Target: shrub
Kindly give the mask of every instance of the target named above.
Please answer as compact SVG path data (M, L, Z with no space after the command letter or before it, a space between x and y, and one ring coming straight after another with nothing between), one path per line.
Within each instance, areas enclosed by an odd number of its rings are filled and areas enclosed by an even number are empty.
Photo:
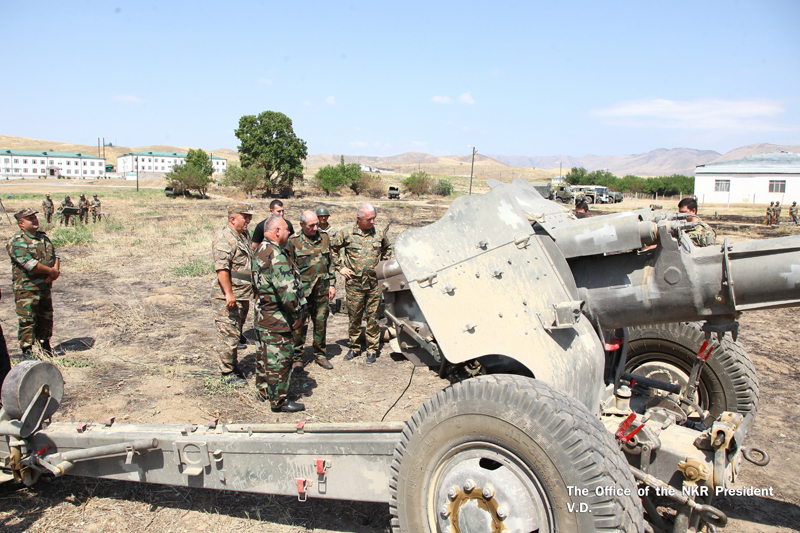
M172 268L173 275L180 277L196 277L214 273L214 266L210 261L202 260L191 260L184 265Z
M385 184L382 178L378 175L362 172L354 182L350 186L353 191L357 194L365 195L370 197L379 198L385 194Z
M448 197L453 193L454 189L452 182L446 179L442 178L435 183L431 189L431 194Z
M422 171L420 172L412 173L409 177L402 181L402 184L406 191L419 196L430 193L433 185L433 180L426 172Z
M84 224L79 223L74 227L66 227L54 229L50 237L52 243L55 248L59 248L71 246L80 246L90 244L94 242L94 236L91 230Z

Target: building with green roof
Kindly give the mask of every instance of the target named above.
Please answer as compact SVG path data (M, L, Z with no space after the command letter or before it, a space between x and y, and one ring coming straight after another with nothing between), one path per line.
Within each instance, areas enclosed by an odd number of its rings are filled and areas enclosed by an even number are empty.
M46 151L0 149L0 179L66 178L95 179L107 177L105 171L105 158L82 153Z
M172 170L174 166L184 164L187 152L139 151L122 155L117 158L117 166L118 172L123 173L134 172L143 177L160 177ZM224 173L227 168L227 159L212 155L211 156L214 173Z

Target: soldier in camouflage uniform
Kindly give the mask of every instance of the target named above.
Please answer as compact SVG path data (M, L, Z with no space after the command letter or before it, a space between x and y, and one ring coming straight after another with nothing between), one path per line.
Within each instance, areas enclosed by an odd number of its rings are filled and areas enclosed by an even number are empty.
M780 224L780 220L781 210L780 202L776 202L773 212L774 214L773 223L774 225L778 225Z
M328 234L319 230L319 221L314 211L304 211L300 217L301 232L292 236L287 243L286 251L298 269L303 286L303 294L308 304L307 312L313 325L313 350L316 363L329 371L334 368L327 358L326 347L326 327L328 312L328 302L335 297L336 291L331 281L335 284L334 266L331 259L330 238ZM307 334L307 323L295 330L294 339L295 358L300 358L300 367L302 370L302 355Z
M339 231L338 229L330 225L328 220L330 215L329 209L324 206L320 206L315 210L315 214L317 215L319 223L319 229L326 232L329 236L332 242L334 241Z
M697 222L697 225L688 231L686 233L696 246L701 247L710 246L714 244L716 235L713 229L707 224L697 217L697 202L692 198L685 198L678 203L679 213L685 213L693 215L686 218L687 222Z
M50 345L53 325L53 310L51 294L51 285L60 275L60 260L50 240L39 228L37 212L30 209L23 209L14 215L18 222L20 230L10 239L7 249L12 265L12 280L16 304L16 311L19 321L18 338L23 357L28 358L32 357L32 349L36 341L47 355L52 355L53 351Z
M335 267L345 278L346 295L349 320L349 338L350 348L343 360L350 360L360 354L361 348L358 341L361 329L362 315L366 318L367 363L373 363L376 359L380 346L380 332L377 315L380 298L375 269L379 262L388 258L390 254L390 245L385 233L374 229L376 210L372 205L365 203L359 206L357 212L357 221L355 225L339 232L332 246L333 258Z
M798 223L798 211L797 202L793 201L792 205L790 208L790 215L795 225L799 224Z
M93 194L93 199L89 202L90 210L92 215L93 223L96 223L98 219L102 219L101 210L101 202L99 199L97 194Z
M766 209L766 217L765 224L771 227L774 216L774 202L770 202L770 204Z
M46 196L45 200L42 201L42 208L45 215L46 220L47 224L52 222L52 216L54 212L55 208L54 209L54 204L50 197L49 192Z
M238 351L243 328L253 295L251 268L252 254L247 227L253 216L252 206L242 203L228 205L228 224L213 240L212 249L217 276L213 287L212 306L217 334L217 354L223 381L238 386L246 385L245 375L238 365Z
M260 399L269 402L274 412L295 412L305 410L305 405L287 399L290 384L293 353L293 332L303 324L306 303L299 275L291 259L283 250L289 238L288 227L283 217L273 216L264 221L264 238L254 253L252 261L252 273L257 302L255 314L255 328L259 344L256 354L256 385Z
M74 207L74 203L73 203L68 195L64 197L64 200L60 204L61 210L62 208L61 215L60 224L67 226L69 225L70 219L72 215L67 213L64 213L63 210L64 207ZM74 220L73 223L74 226Z
M80 209L79 216L79 221L84 224L88 224L89 203L84 194L80 194L79 202L78 207Z

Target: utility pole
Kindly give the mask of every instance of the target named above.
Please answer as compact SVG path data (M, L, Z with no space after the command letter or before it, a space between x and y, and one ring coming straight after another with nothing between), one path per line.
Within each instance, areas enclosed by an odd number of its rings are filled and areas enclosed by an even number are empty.
M471 195L473 178L474 168L474 163L475 155L478 151L477 148L468 145L472 150L472 162L471 167L470 180L469 195Z

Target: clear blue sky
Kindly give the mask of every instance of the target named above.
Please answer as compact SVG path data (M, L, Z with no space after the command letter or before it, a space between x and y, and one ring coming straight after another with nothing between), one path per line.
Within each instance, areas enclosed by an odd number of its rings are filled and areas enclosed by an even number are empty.
M540 2L268 2L146 2L116 1L29 2L5 0L0 5L2 59L0 134L90 144L100 136L126 146L165 144L213 149L238 147L234 132L240 116L274 109L292 118L296 134L308 143L309 154L391 155L414 150L438 155L469 154L468 143L483 152L510 155L618 155L681 147L725 151L752 143L800 144L800 1Z

